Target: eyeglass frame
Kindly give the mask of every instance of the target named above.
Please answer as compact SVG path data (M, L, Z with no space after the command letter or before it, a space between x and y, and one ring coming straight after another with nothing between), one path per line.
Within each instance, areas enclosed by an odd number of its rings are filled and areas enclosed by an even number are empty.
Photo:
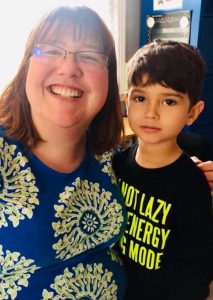
M109 57L105 54L101 52L95 51L89 51L91 50L83 51L77 51L73 52L63 48L63 47L60 46L53 43L47 42L43 42L41 43L37 43L33 45L33 48L32 55L34 55L37 57L39 57L39 55L36 55L35 50L35 48L39 49L41 52L42 54L42 51L40 47L38 46L44 45L48 45L53 46L63 51L64 53L64 55L49 55L46 53L45 52L45 56L51 58L61 58L62 61L64 61L69 53L70 54L74 57L75 62L77 63L82 60L80 59L79 58L79 54L89 53L98 54L102 56L105 60L105 62L103 66L103 70L109 66Z

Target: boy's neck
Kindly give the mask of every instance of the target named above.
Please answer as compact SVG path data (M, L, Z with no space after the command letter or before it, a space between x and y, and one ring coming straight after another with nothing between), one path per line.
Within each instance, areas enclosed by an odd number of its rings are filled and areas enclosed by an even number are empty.
M149 144L149 145L142 143L144 142L139 141L139 145L136 154L135 159L138 164L143 167L148 168L158 168L166 166L172 163L178 159L182 153L182 151L179 147L176 142L174 143L167 143L155 145Z

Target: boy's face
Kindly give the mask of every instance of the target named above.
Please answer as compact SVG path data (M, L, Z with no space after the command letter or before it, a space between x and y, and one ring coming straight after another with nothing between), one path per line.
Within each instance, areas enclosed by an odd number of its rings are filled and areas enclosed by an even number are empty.
M130 126L141 141L152 144L165 142L168 141L176 141L176 137L185 125L191 125L195 120L204 107L203 101L200 101L190 109L190 101L188 95L174 90L168 87L165 87L158 83L145 86L142 79L140 84L136 86L131 86L129 90L127 104L128 117Z

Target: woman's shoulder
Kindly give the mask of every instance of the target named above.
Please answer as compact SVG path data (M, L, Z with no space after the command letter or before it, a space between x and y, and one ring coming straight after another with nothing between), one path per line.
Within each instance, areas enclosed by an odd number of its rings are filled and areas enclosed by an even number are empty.
M5 129L1 124L0 126L0 138L3 138L5 135Z
M17 149L20 153L20 151L22 152L24 148L23 144L21 142L17 141L13 138L7 135L7 133L4 127L0 126L0 147L1 151L12 151L12 149Z

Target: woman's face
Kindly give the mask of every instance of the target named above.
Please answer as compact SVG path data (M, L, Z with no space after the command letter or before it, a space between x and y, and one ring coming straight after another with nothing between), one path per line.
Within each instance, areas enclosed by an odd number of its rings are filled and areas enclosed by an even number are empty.
M38 47L30 59L29 67L26 82L26 93L30 103L33 121L42 138L43 131L51 127L73 129L83 133L96 115L101 109L105 103L108 91L108 69L93 62L94 57L81 57L80 61L76 61L75 56L68 53L65 59L54 57L64 52L58 46L71 52L86 51L99 52L103 53L102 47L95 36L89 35L80 39L75 39L72 31L68 30L61 36L56 41L51 33ZM48 43L53 43L56 47L49 46Z

